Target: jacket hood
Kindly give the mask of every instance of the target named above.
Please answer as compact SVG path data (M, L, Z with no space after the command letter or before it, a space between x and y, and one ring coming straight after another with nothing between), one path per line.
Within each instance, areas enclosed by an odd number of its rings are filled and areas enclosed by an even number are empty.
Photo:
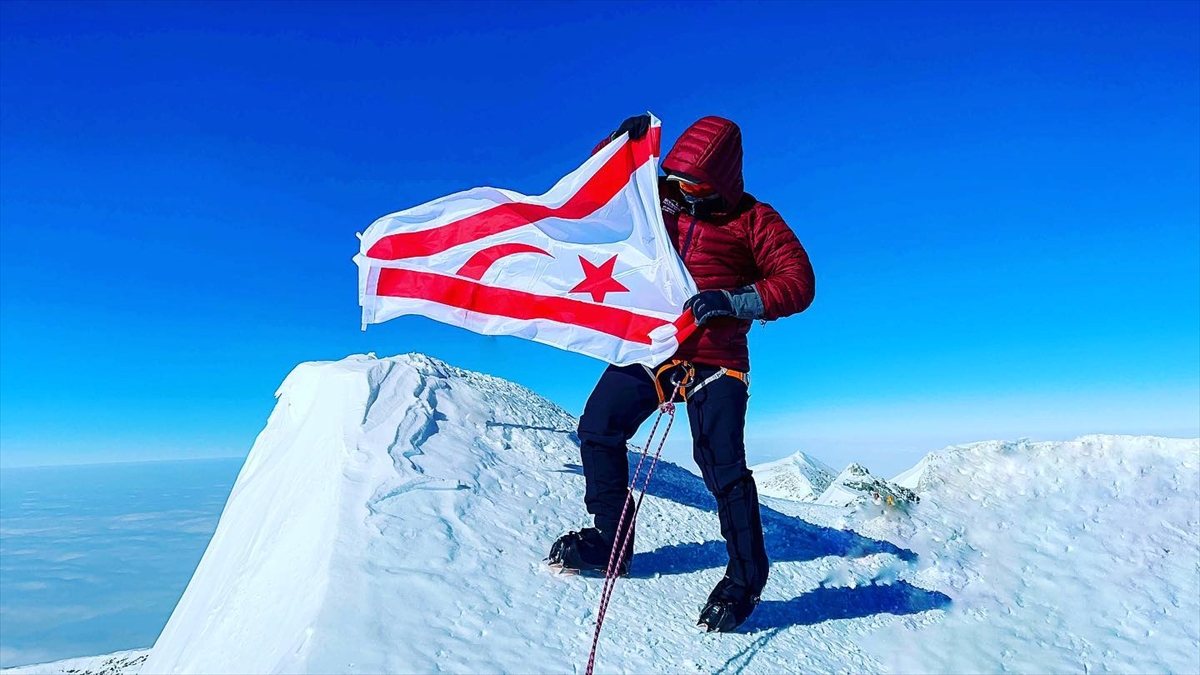
M742 173L743 155L741 129L730 120L714 116L707 116L692 124L679 138L662 162L663 172L680 174L702 180L714 186L729 207L736 206L745 192Z

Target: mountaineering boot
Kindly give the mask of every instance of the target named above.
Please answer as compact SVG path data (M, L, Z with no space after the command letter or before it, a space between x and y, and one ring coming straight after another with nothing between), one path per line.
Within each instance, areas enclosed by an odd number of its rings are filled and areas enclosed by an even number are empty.
M750 615L759 601L758 594L736 585L726 576L719 582L710 595L707 602L701 611L697 625L704 628L708 632L731 632L738 628Z
M555 541L546 560L549 565L571 571L593 571L606 572L612 549L612 540L595 528L586 528L580 531L571 531ZM618 576L628 575L633 548L633 533L629 532L625 535L627 540L624 553L619 559L617 572Z

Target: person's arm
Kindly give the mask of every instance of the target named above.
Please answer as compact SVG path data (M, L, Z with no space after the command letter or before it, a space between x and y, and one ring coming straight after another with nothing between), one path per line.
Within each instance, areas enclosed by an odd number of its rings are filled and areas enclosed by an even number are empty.
M725 316L746 320L773 320L801 312L812 303L815 292L815 279L808 255L794 233L772 207L761 203L755 206L756 216L751 226L750 244L755 263L764 277L755 284L735 289L702 291L688 300L684 307L692 310L697 323L701 325L713 318Z
M807 253L795 234L774 209L768 205L760 203L755 208L757 217L751 227L750 238L752 254L764 278L754 285L762 305L762 316L756 317L770 321L801 312L810 307L815 295L815 276Z

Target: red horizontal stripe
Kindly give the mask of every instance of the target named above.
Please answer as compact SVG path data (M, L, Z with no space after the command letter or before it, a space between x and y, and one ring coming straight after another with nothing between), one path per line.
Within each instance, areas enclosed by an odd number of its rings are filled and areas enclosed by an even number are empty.
M679 343L683 342L694 332L698 329L692 309L688 308L673 322L677 330L675 338Z
M521 243L508 243L487 248L476 252L458 271L457 275L471 279L480 280L493 263L504 257L522 253L538 253L550 256L548 252L533 245Z
M653 344L648 333L670 322L615 307L595 304L564 297L545 296L527 292L490 286L473 281L427 272L390 268L381 268L376 291L377 296L419 299L490 315L522 320L542 319L584 327L628 341L643 344Z
M551 217L566 219L578 219L589 215L611 200L618 192L629 184L631 175L659 150L660 127L652 127L643 139L628 143L604 164L566 203L559 207L522 203L501 204L481 212L435 228L414 232L404 232L385 236L371 246L367 253L368 257L383 260L397 260L431 255L462 244L507 231Z

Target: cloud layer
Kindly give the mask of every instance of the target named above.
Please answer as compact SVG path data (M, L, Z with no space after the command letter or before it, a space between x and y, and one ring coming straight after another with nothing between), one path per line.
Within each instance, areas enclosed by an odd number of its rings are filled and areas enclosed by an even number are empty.
M0 471L0 628L0 668L152 645L185 587L216 526L222 508L240 466L240 460L201 460L191 461L9 469Z

